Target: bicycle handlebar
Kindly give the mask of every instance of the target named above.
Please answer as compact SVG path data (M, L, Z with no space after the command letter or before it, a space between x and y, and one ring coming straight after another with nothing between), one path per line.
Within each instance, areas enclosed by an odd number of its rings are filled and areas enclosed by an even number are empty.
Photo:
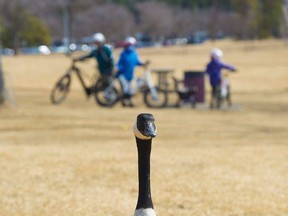
M145 65L147 66L150 65L151 61L150 63L150 60L146 60L144 64Z
M143 65L141 65L145 68L143 69L147 69L150 64L150 60L146 60L148 61L145 61Z

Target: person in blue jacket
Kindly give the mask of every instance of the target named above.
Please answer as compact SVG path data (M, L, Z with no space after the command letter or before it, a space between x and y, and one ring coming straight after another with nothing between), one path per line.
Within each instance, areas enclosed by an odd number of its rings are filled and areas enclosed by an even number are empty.
M118 69L117 76L121 83L123 94L122 101L122 105L124 106L128 106L132 107L134 106L131 99L133 95L132 81L134 78L134 72L136 67L139 66L146 66L146 63L144 63L140 60L138 55L135 49L136 41L137 40L133 37L127 37L124 42L124 48L121 54L117 65Z
M211 54L211 59L206 68L206 72L209 76L211 88L212 89L211 93L211 97L210 108L214 108L215 103L216 105L217 96L217 92L220 91L222 78L222 73L221 71L222 69L226 69L230 71L236 71L236 69L234 66L226 64L222 62L223 53L220 49L214 48L216 49L212 49Z

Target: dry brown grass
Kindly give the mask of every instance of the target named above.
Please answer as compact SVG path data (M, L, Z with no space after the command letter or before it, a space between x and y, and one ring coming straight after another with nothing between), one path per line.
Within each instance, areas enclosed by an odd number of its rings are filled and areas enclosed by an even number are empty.
M217 46L224 50L226 61L238 66L239 73L231 76L235 102L241 105L239 109L219 111L212 111L205 109L192 110L187 107L177 109L149 110L143 104L133 109L124 109L118 105L111 109L103 109L95 105L93 100L86 100L75 79L72 91L67 100L61 106L52 106L49 101L50 90L55 81L69 64L69 60L61 55L4 57L4 68L8 75L18 104L15 108L7 106L0 109L0 216L59 216L132 215L136 204L137 194L137 162L136 147L131 128L137 114L141 112L150 112L155 115L158 127L158 137L154 140L152 155L152 194L157 215L186 216L288 216L288 48L282 41L244 42L225 41L197 46L148 49L139 50L143 59L151 58L154 67L172 67L176 69L178 78L184 69L202 69L207 61L210 48ZM94 62L85 64L86 70L93 70Z

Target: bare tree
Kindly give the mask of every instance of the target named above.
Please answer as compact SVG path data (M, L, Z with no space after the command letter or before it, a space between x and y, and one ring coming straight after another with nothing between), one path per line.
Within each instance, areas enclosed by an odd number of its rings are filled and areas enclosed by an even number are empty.
M78 14L98 4L98 0L58 0L50 1L28 0L20 0L29 10L32 14L37 16L41 18L48 27L55 40L56 39L62 39L63 37L74 38L73 32L77 32L78 30L75 24L75 20ZM67 23L64 29L63 19L67 19Z
M7 26L12 26L12 20L14 27L14 31L13 35L15 43L20 43L17 32L23 25L23 7L32 14L41 18L43 22L47 25L54 39L62 39L64 34L63 27L63 12L68 12L69 17L68 21L69 25L69 37L78 40L84 36L90 35L96 31L101 31L113 40L116 40L129 34L133 34L137 32L149 34L152 38L157 40L162 37L190 35L198 31L208 31L212 36L216 36L219 31L244 39L256 38L263 27L261 25L261 10L265 2L272 3L277 1L241 0L232 0L228 1L216 0L200 4L206 5L206 8L197 9L193 9L184 6L192 5L190 0L173 2L179 7L166 4L164 0L117 0L51 0L47 1L31 0L0 0L0 12ZM223 10L223 4L233 4L233 11ZM282 0L286 4L283 8L286 15L287 21L287 0ZM14 7L19 4L22 7ZM114 3L119 1L119 4Z
M91 35L96 32L101 32L105 34L109 40L113 41L117 41L122 40L125 36L130 35L135 33L135 25L133 15L124 7L114 4L107 4L96 6L82 13L79 13L75 18L75 30L78 29L74 33L77 39L89 35Z
M176 8L174 12L174 19L173 34L177 36L185 36L192 35L194 32L196 28L196 23L193 14L194 13L190 10L180 8Z
M16 52L16 54L21 45L20 34L24 27L27 19L26 20L27 15L25 7L22 4L19 0L15 0L5 1L2 0L0 11L2 16L3 16L5 25L12 32L11 37L13 37L13 47Z
M189 27L190 34L193 34L197 32L198 31L208 31L209 27L212 17L211 18L212 14L211 9L203 9L201 10L197 9L192 11L191 21L190 25L187 26L188 29Z
M137 7L140 13L140 23L139 30L144 33L149 34L155 40L159 39L159 38L173 34L174 22L175 24L174 17L174 12L172 8L166 4L162 3L152 2L143 2L145 3L141 3L137 4Z
M285 24L284 30L286 39L288 39L288 0L285 0L283 6L284 22L285 22L284 26Z
M5 84L4 81L4 76L2 64L2 39L1 34L2 36L2 29L0 24L0 105L4 103L5 101L5 97L4 92L5 94L4 89L5 91L4 84Z
M56 38L58 39L63 37L63 33L62 18L61 10L62 2L57 2L61 0L49 1L29 0L21 0L22 4L27 8L32 15L39 17L48 28L50 32L54 39Z

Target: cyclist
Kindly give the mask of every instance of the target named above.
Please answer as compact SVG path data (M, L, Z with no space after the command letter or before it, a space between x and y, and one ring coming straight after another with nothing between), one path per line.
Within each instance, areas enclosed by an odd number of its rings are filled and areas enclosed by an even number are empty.
M112 82L113 78L114 60L113 53L111 48L109 44L105 44L105 36L101 33L95 33L92 37L93 42L96 46L96 49L94 49L87 55L86 55L73 60L78 61L83 61L89 58L95 58L98 64L98 68L104 85L109 87Z
M220 49L216 48L211 50L211 59L209 63L207 64L206 69L206 73L209 75L211 88L212 88L211 97L210 108L213 109L217 100L217 93L220 91L221 87L222 75L221 71L222 69L226 69L230 71L236 71L236 67L226 64L222 62L223 53Z
M144 63L140 60L138 55L135 49L136 42L137 42L135 38L133 37L127 37L124 42L124 48L120 56L120 58L117 65L118 69L117 76L121 83L123 93L122 102L122 106L128 106L132 107L134 106L131 99L133 95L132 81L134 77L134 73L136 65L137 66L146 66L148 62Z

